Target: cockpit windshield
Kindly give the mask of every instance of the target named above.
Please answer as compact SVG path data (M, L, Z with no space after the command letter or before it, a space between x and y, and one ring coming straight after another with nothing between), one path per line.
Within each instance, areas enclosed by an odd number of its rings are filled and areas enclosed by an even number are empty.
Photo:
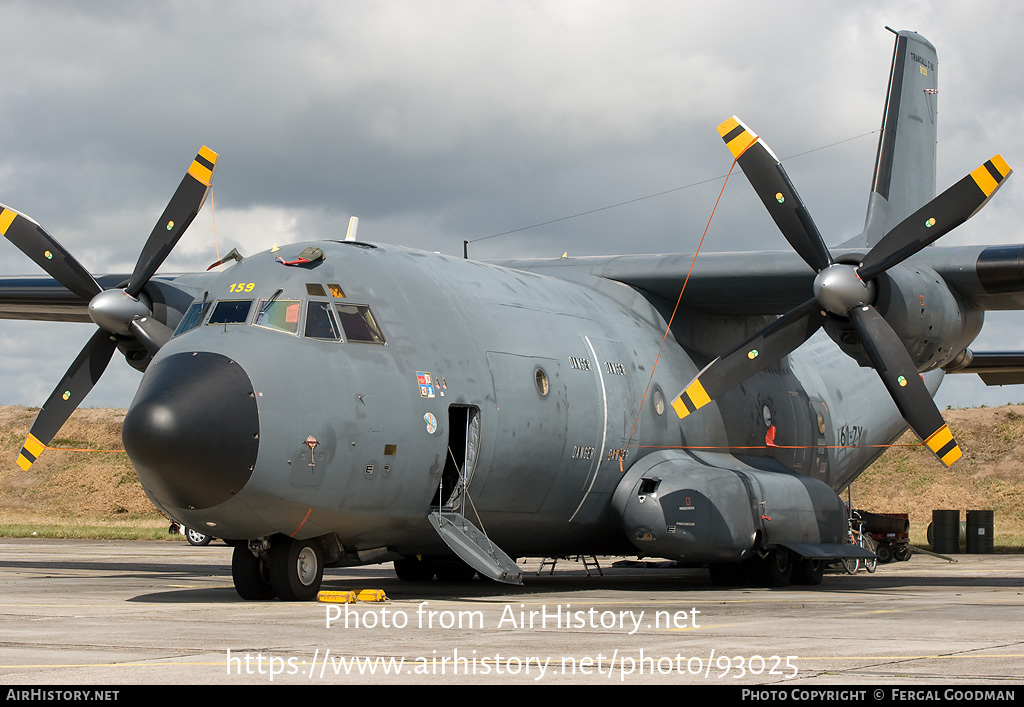
M222 300L217 303L207 325L222 324L245 324L252 304L252 300Z
M176 329L174 335L178 335L191 330L199 326L207 313L212 303L210 302L194 302L188 309Z
M364 305L336 304L336 310L343 327L347 341L358 343L368 343L384 345L386 342L368 306Z
M308 304L304 335L307 338L338 342L341 338L341 331L330 302L312 301Z
M328 284L326 290L321 284L311 283L306 285L306 292L312 298L307 301L300 299L277 299L277 295L258 302L251 325L295 335L301 334L304 338L322 341L387 345L386 340L368 305L336 301L345 298L344 292L338 284ZM199 327L209 313L206 325L246 324L252 309L253 300L222 300L215 302L194 302L189 306L175 332L176 337Z
M253 324L259 326L294 334L298 331L298 327L301 304L301 300L261 300Z

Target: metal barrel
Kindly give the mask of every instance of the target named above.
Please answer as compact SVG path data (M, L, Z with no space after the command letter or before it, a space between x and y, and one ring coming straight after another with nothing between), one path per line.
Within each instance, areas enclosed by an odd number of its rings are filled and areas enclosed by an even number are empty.
M959 552L959 542L960 510L932 510L933 533L932 546L933 551L940 554L954 554Z
M966 516L966 552L972 554L993 554L994 534L994 510L968 510Z

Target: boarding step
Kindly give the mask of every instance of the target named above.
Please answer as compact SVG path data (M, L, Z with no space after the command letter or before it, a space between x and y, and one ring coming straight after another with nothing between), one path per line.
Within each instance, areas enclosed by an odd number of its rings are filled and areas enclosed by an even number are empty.
M499 582L519 585L523 584L521 571L516 563L471 522L459 513L448 510L434 510L428 516L428 520L453 552L482 575Z

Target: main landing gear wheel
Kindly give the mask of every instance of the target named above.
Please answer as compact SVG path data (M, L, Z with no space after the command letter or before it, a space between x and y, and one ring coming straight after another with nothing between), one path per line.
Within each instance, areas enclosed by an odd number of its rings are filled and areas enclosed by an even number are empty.
M269 555L270 581L274 591L282 601L306 601L315 597L320 588L323 572L323 559L319 544L314 539L298 540L291 538L277 537L272 542Z
M716 586L721 587L729 587L748 586L750 582L751 568L752 561L749 559L737 562L725 563L713 563L708 567L712 583Z
M394 569L397 576L401 581L416 582L426 582L432 580L435 574L435 563L431 558L408 557L403 559L394 561Z
M185 536L190 545L197 546L205 546L210 544L213 539L213 537L191 528L185 528Z
M793 563L789 552L781 548L777 548L768 552L764 558L757 561L759 576L762 583L769 587L779 588L787 586L791 583L793 568Z
M273 599L276 595L270 581L269 567L265 557L255 557L248 547L248 543L234 545L232 557L232 577L235 588L240 597L247 600L264 600Z
M435 566L437 579L442 582L449 583L462 583L470 581L476 576L477 572L474 568L458 558L440 559L436 561Z
M802 558L794 563L792 575L792 584L815 586L820 584L823 579L826 561L820 559Z

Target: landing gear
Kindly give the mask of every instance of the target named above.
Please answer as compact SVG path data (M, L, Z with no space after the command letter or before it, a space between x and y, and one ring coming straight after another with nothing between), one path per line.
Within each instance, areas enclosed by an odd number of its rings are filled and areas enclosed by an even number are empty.
M795 584L813 586L819 585L823 579L826 561L819 559L801 558L794 563L792 577L792 583Z
M283 601L306 601L315 597L321 585L323 572L323 559L319 543L315 539L299 540L277 536L272 542L269 553L270 582L276 595Z
M477 572L474 568L458 558L436 560L436 575L439 581L449 583L462 583L470 581L476 576Z
M408 582L429 582L436 576L439 582L452 583L462 583L470 581L478 574L475 569L457 557L439 556L441 557L409 556L394 562L395 573L400 580Z
M739 562L710 564L709 569L712 582L715 586L726 587L749 586L750 580L751 560L747 559Z
M771 550L762 558L755 559L755 576L760 580L758 584L773 588L780 588L790 585L793 569L793 563L789 552L780 548Z
M791 584L812 586L822 583L826 561L819 559L798 558L782 547L766 551L763 557L758 555L739 562L711 564L709 570L713 584L722 587L744 587L757 586L773 588L787 587Z
M274 536L270 541L269 550L266 541L248 543L242 542L235 545L232 557L232 577L235 588L240 597L247 600L267 600L277 597L284 601L305 601L314 598L318 592L322 581L324 562L320 544L316 539L298 540L282 536Z
M261 557L255 556L249 548L247 543L242 543L234 546L232 557L232 577L235 588L240 597L247 600L268 600L275 598L275 593L270 581L269 568L265 552Z
M424 582L432 580L436 571L435 563L432 558L416 557L408 557L394 562L394 569L398 578L402 581L417 582Z
M191 528L186 527L185 532L186 538L190 545L197 546L205 546L210 544L213 539L213 537Z

